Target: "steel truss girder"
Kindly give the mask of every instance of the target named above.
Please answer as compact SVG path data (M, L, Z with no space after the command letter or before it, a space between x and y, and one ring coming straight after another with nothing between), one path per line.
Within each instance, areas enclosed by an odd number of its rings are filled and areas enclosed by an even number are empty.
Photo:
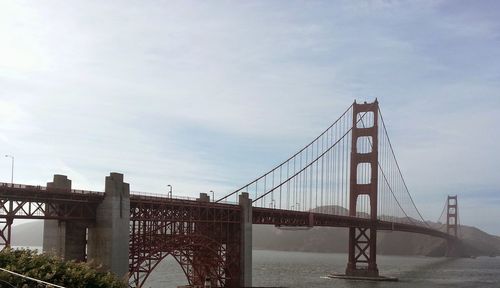
M60 193L60 191L53 193L47 190L27 190L23 192L22 188L0 185L0 246L3 249L10 246L12 236L11 229L12 224L15 219L49 219L69 221L83 221L90 222L95 221L96 210L98 204L102 198L85 195L80 195L76 196L69 193Z
M202 285L206 277L210 277L213 287L236 287L235 283L239 278L240 248L240 211L239 206L204 202L186 201L179 200L153 201L137 197L131 199L130 245L129 262L130 279L129 283L131 287L142 287L150 274L164 258L170 255L177 261L183 270L190 285Z

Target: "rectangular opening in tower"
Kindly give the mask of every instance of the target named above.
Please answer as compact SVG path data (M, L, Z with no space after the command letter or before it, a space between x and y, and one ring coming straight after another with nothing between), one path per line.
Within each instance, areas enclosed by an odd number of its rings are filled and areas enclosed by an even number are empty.
M365 194L366 195L360 195L357 197L356 206L356 216L362 218L370 218L371 214L370 202L370 198L369 196Z
M371 182L371 163L365 162L361 163L359 163L357 167L357 171L356 184L370 184Z
M359 128L370 128L374 126L374 113L371 111L367 111L369 112L361 112L357 114L356 119L356 127Z
M357 139L357 146L356 144L357 153L363 154L367 154L372 152L372 150L373 140L371 136L362 136Z

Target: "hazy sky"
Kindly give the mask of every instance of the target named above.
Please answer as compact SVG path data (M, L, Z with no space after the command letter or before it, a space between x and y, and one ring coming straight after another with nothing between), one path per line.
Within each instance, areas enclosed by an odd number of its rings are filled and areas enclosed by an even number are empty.
M352 102L378 99L409 188L425 219L434 220L439 216L447 194L458 194L461 223L478 226L492 233L500 234L500 187L499 183L500 159L500 1L289 1L86 1L0 1L0 135L1 153L15 155L15 182L42 185L56 173L66 174L72 179L74 188L103 190L104 178L110 171L123 172L132 190L166 194L168 184L172 185L176 195L194 195L212 190L221 196L252 180L302 147L334 121ZM0 181L10 182L10 159L1 157Z

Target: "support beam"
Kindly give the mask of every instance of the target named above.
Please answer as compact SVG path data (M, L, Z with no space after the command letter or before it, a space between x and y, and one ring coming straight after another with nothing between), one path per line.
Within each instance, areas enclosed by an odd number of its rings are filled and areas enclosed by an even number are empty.
M63 259L68 260L84 261L86 257L85 253L86 247L86 232L87 226L85 222L54 220L44 220L43 241L43 251L57 256ZM64 175L59 175L55 174L52 182L47 183L47 188L55 188L64 193L71 193L71 180ZM46 214L50 213L51 206L46 205Z
M240 287L252 287L252 201L249 197L248 193L244 192L239 195L239 204L241 208L241 221L240 264Z
M209 287L217 284L213 264L217 256L215 252L219 248L209 241L203 245L199 245L194 247L192 252L193 256L192 264L193 274L192 285L196 286L201 285L209 284ZM195 234L203 235L210 239L214 239L214 230L213 223L205 222L195 223ZM200 202L210 203L210 197L205 193L200 193L200 196L196 200ZM206 217L208 216L209 209L205 207L203 212L200 213Z
M11 231L13 221L13 217L9 217L5 219L0 219L0 248L1 246L0 252L4 249L12 247L11 246L11 235L12 229Z
M105 196L103 202L98 206L96 216L96 221L95 225L89 228L88 238L88 259L93 262L102 265L102 270L111 272L120 277L124 277L128 274L129 254L129 247L130 199L130 191L129 184L123 181L123 174L117 173L112 173L105 179Z

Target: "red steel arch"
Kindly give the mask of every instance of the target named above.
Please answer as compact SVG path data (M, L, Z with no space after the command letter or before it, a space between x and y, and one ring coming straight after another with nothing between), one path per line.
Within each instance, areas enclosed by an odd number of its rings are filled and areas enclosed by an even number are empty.
M197 282L204 281L207 276L210 277L213 287L224 287L227 280L233 278L230 270L223 269L227 260L226 247L215 240L205 236L206 235L178 235L171 237L163 237L161 236L150 239L156 243L150 248L148 253L143 257L131 271L131 283L137 287L142 287L149 276L163 259L170 255L179 263L190 285L198 284ZM204 255L202 264L196 259L200 260L197 251L208 251L211 258ZM144 243L140 245L148 245L148 243Z
M129 284L133 287L142 287L149 275L165 257L171 254L181 266L186 276L189 285L203 285L206 279L209 278L213 287L239 287L241 211L238 205L216 204L210 202L161 198L152 198L133 196L131 198L129 269L130 277Z

